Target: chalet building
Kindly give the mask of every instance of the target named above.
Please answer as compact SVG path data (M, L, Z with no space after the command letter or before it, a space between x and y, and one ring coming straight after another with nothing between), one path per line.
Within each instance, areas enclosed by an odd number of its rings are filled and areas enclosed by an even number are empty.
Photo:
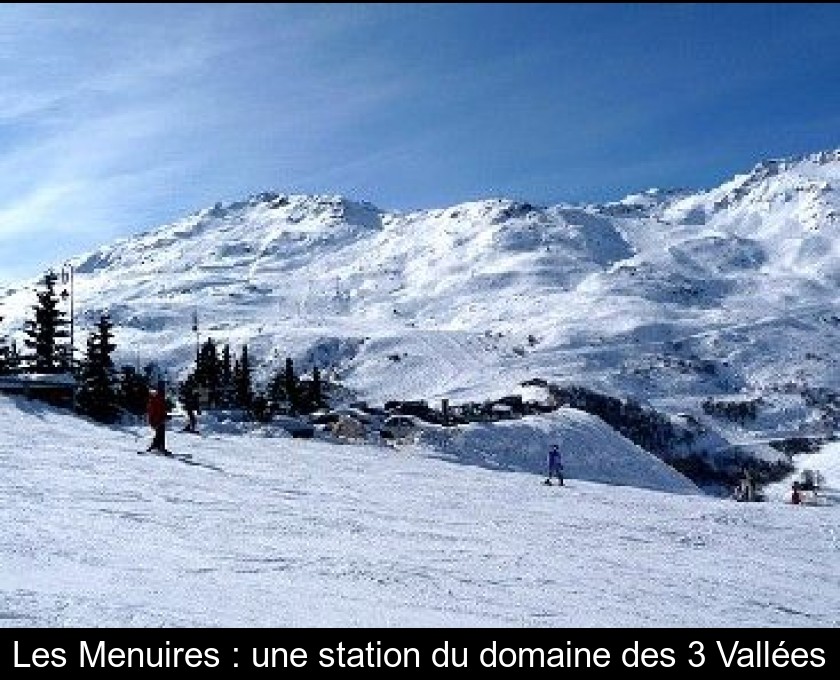
M72 407L74 403L74 396L77 385L75 378L69 374L17 374L0 376L0 394L17 395L32 399L37 399L61 407Z

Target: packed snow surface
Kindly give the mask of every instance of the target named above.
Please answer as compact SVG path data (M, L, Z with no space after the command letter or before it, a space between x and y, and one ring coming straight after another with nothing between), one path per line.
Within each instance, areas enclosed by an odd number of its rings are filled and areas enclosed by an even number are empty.
M0 398L0 525L0 624L8 626L503 626L836 626L840 621L838 505L795 506L779 501L757 504L741 503L695 494L689 483L585 415L571 411L532 423L529 435L523 423L502 425L496 438L489 426L467 429L459 445L428 442L397 448L262 436L170 433L169 444L176 453L192 453L193 465L155 455L136 455L149 441L146 427L103 427L28 401ZM515 431L517 442L566 435L567 485L546 487L527 455L504 453ZM829 485L839 487L835 465L826 467ZM605 460L613 455L612 477Z

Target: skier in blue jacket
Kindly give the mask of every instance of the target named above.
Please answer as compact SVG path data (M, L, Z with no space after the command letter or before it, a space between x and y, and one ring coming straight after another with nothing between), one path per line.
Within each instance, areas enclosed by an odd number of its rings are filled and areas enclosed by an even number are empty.
M546 484L550 485L552 476L556 476L560 485L564 485L564 480L562 472L563 469L561 456L558 445L554 444L550 449L548 455L548 476L545 482Z

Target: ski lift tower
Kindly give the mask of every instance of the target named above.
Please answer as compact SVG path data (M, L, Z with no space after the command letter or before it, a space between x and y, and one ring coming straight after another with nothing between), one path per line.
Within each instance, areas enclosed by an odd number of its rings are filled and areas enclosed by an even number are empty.
M61 282L64 287L61 293L61 298L66 302L69 296L70 313L69 311L70 321L70 334L69 355L70 369L72 373L75 369L74 350L75 347L74 342L74 267L69 261L64 263L61 270Z
M192 330L195 334L196 350L196 366L198 366L200 354L199 327L198 319L197 310L194 310L192 320Z

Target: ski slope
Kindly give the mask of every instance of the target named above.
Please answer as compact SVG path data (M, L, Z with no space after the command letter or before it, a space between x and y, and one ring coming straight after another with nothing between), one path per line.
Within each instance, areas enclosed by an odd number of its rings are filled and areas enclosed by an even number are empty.
M141 427L102 427L32 402L0 397L0 526L0 626L422 626L703 626L836 626L840 621L838 506L810 507L780 503L742 504L692 493L689 483L584 414L569 412L536 423L466 429L462 440L448 445L426 440L405 448L345 445L262 435L170 433L172 450L192 453L196 466L161 457L135 454L148 443L149 431ZM567 487L544 487L535 458L513 456L509 442L534 442L566 436ZM829 483L840 487L833 471Z

